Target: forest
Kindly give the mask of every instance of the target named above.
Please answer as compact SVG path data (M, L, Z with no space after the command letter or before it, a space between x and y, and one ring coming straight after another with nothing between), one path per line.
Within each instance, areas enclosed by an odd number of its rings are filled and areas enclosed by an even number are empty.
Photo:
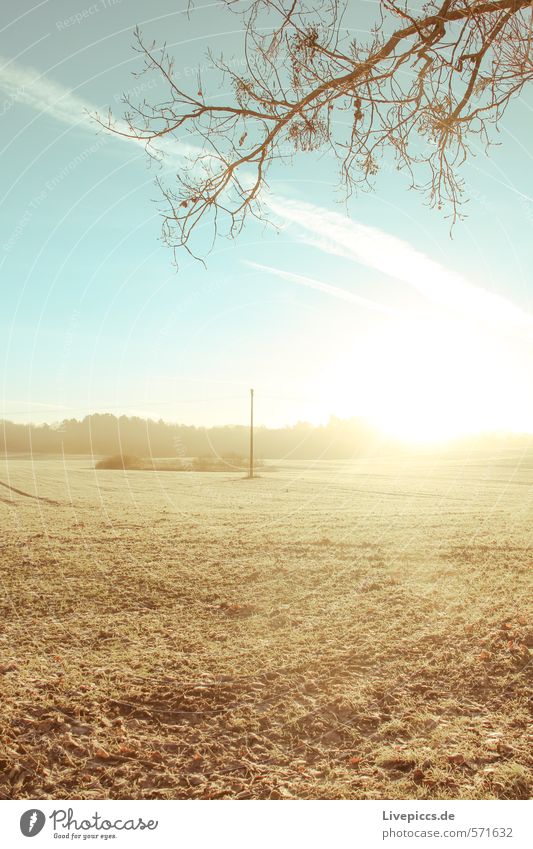
M234 425L210 427L194 426L137 417L105 413L89 415L80 420L72 418L53 424L26 424L0 420L0 451L5 453L114 455L119 454L131 454L140 457L173 457L248 456L249 428L243 425ZM327 424L317 426L304 422L280 428L270 428L259 426L255 428L255 453L259 459L280 458L299 460L328 459L334 460L349 459L376 454L390 454L405 450L406 446L385 437L360 418L342 419L331 416ZM530 437L505 434L485 434L452 442L452 447L468 450L494 448L519 448L530 443Z

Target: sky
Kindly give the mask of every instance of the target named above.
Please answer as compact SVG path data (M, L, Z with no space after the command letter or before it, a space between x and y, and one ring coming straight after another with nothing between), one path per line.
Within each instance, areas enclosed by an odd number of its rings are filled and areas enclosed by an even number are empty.
M272 171L267 205L274 229L251 222L236 240L218 239L204 267L184 254L176 272L170 251L160 242L160 197L153 181L158 172L138 145L101 132L87 114L111 108L120 117L122 92L148 99L164 92L157 78L133 76L142 66L133 49L132 29L139 24L148 39L166 40L181 80L195 86L197 68L203 68L204 90L221 98L220 80L205 56L208 47L243 68L240 22L216 3L198 3L187 17L182 0L100 0L21 2L2 6L0 23L1 215L0 260L0 418L48 423L102 411L202 425L245 423L248 417L248 388L255 387L256 421L267 426L327 421L330 415L366 418L384 432L409 439L441 439L472 432L501 430L533 433L533 301L532 292L533 174L531 154L533 96L517 100L507 113L489 157L480 148L462 171L468 187L467 219L451 231L448 217L425 206L423 196L409 190L406 176L388 171L378 178L375 192L354 197L346 208L335 191L336 166L329 156L298 154L293 165ZM375 3L356 2L359 30L367 31L375 12ZM179 150L164 166L166 176L180 167Z

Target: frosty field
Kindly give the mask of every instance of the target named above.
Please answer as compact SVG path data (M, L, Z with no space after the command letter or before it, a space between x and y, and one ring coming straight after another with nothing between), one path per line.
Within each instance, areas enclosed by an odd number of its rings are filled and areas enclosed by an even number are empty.
M240 473L96 471L91 457L0 457L0 567L1 581L0 654L0 798L530 798L533 786L530 706L533 641L530 600L533 455L510 450L496 455L412 456L394 460L305 463L275 462L251 482Z

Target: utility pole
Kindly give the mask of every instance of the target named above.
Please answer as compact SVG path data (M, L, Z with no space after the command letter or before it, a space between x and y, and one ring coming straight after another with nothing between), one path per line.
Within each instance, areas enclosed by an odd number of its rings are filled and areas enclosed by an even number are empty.
M249 479L254 477L254 426L253 416L254 394L254 390L250 388L250 444L249 467Z

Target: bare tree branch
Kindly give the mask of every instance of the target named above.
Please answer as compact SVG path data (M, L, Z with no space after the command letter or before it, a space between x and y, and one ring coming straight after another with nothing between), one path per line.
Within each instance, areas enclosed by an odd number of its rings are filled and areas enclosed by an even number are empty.
M268 217L261 202L272 162L289 163L295 153L329 149L339 162L340 180L347 196L359 188L370 188L386 155L392 153L396 167L409 173L411 186L425 193L431 206L448 209L453 224L461 215L464 187L459 172L473 141L489 147L491 126L496 128L508 105L533 78L531 23L533 11L532 0L447 0L427 3L421 12L410 12L406 1L381 0L378 19L366 43L352 38L344 23L348 0L252 0L238 11L244 22L245 73L237 73L224 57L210 60L231 92L224 101L208 96L200 76L196 89L185 90L174 73L174 63L165 46L148 45L136 30L136 48L144 60L143 73L156 72L167 86L167 99L156 103L127 104L124 127L116 124L111 116L96 119L108 130L145 143L150 151L163 139L183 140L187 135L199 151L186 160L173 187L159 182L166 204L163 225L164 240L174 248L184 247L194 255L193 238L201 223L209 223L214 238L222 221L227 235L236 236L248 216ZM233 0L225 0L229 13L235 9Z

